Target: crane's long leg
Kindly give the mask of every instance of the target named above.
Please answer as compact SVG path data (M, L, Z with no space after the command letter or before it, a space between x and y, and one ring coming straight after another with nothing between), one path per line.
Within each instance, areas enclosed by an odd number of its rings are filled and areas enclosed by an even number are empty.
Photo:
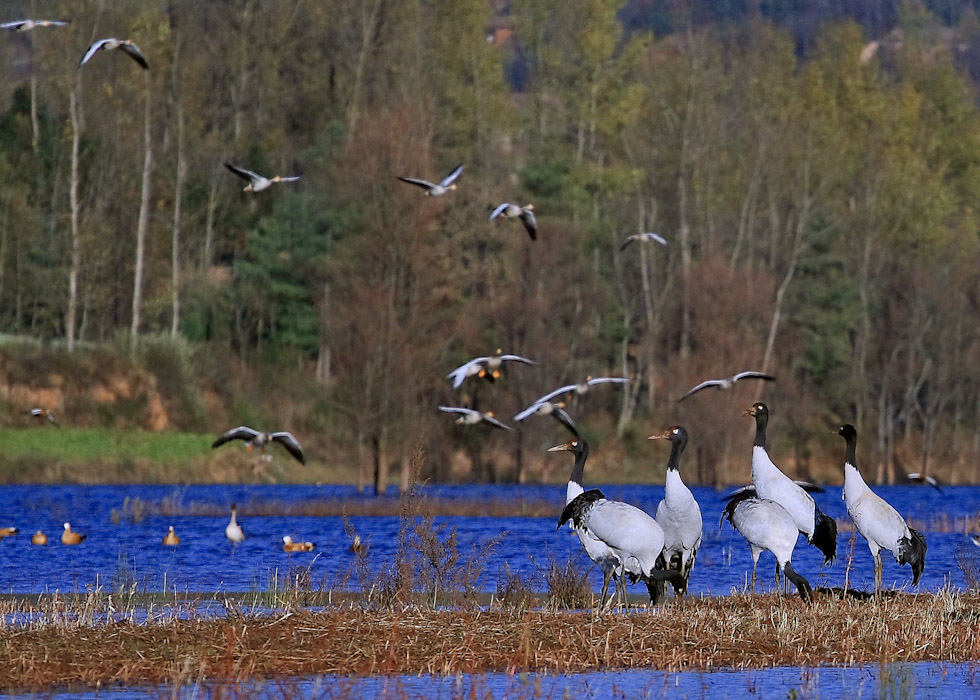
M874 591L876 596L880 593L883 566L880 556L880 552L876 552L874 556L874 563L875 585Z
M613 575L613 569L609 568L603 575L603 585L598 610L603 610L606 606L607 599L606 598L609 585Z
M756 590L757 582L757 570L758 556L753 557L752 582L752 588L753 594Z
M619 592L619 599L621 603L621 607L624 607L628 612L629 608L627 594L625 572L622 572L617 578L617 588Z

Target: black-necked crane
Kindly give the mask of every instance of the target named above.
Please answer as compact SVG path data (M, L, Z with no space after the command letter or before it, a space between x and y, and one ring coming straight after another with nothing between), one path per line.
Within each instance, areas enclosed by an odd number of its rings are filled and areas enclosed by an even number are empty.
M756 433L753 448L751 474L758 498L778 502L793 519L799 531L807 537L808 542L818 548L824 555L824 564L833 564L836 557L837 526L835 521L820 510L810 494L785 474L772 462L765 448L766 434L769 412L765 404L758 402L742 414L755 417Z
M682 585L674 585L675 596L686 592L689 579L702 538L703 526L701 510L693 494L680 475L679 461L688 441L688 433L683 426L672 426L663 432L649 437L649 439L665 439L671 443L671 450L667 465L665 481L665 495L658 505L655 519L664 531L665 539L663 554L658 560L658 569L678 571L684 579ZM658 598L666 598L666 586L662 583L658 587Z
M243 425L225 432L212 443L211 447L216 448L228 442L238 439L246 442L248 451L255 449L265 453L265 446L270 442L275 442L280 444L296 459L302 464L305 464L305 458L301 445L293 434L287 431L280 431L269 433L262 432Z
M776 558L778 569L793 583L803 600L809 600L812 595L812 588L806 579L792 570L791 559L799 534L795 520L782 505L772 500L758 498L749 492L740 492L728 502L721 519L727 519L749 544L753 561L752 578L752 585L755 590L758 559L763 551L771 551Z
M844 481L843 496L847 510L858 531L866 539L874 560L875 594L880 591L882 573L881 548L891 552L900 565L910 564L913 572L913 585L917 584L924 568L926 551L926 543L921 534L908 526L900 514L882 498L873 492L864 480L856 466L856 447L857 433L853 425L846 424L836 433L845 439Z
M575 496L565 507L559 519L558 528L570 519L576 531L584 530L589 537L602 543L614 554L632 584L642 580L647 586L653 603L656 593L655 588L658 581L669 580L676 585L683 584L680 572L656 570L655 565L664 548L664 531L654 518L639 508L623 502L608 500L597 490L590 490ZM580 438L551 449L575 450L571 443L583 444ZM623 596L625 594L625 583L621 583Z
M775 381L775 377L760 372L752 371L743 371L729 377L718 379L711 379L703 381L690 389L682 396L678 400L679 403L696 393L707 388L714 388L722 390L727 390L731 388L739 381L745 379L757 379L767 381Z
M459 388L466 379L471 376L477 376L492 382L501 377L501 366L504 361L513 361L531 365L538 364L534 361L516 354L504 354L499 347L494 355L477 357L470 360L456 368L446 376L453 380L453 388Z
M621 563L617 554L605 543L587 529L579 527L578 521L573 519L571 526L590 559L598 566L603 575L603 583L598 610L602 610L605 605L609 584L613 577L617 578L616 591L622 602L625 602L625 587L621 585ZM580 496L592 501L605 498L597 488L586 492L582 484L585 464L589 454L589 447L584 439L577 437L567 442L550 448L548 452L566 451L571 452L575 458L573 468L566 486L566 508ZM564 524L564 520L559 523L559 528Z

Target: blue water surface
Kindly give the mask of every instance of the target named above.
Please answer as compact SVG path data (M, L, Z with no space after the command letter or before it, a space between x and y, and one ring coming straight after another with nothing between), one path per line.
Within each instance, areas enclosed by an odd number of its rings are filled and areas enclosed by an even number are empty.
M0 489L0 526L18 526L22 533L0 541L0 592L21 593L82 592L99 586L104 590L137 587L140 592L198 593L267 591L297 567L308 568L312 587L356 589L353 559L340 517L261 517L248 514L250 505L269 501L285 503L340 499L351 501L370 498L347 486L282 485L100 486L10 486ZM463 556L495 537L499 540L485 561L478 585L485 592L495 592L505 569L529 579L537 591L546 590L543 573L551 560L563 563L571 556L586 571L591 565L576 538L566 529L556 530L556 518L491 517L480 514L480 505L490 500L526 499L553 502L556 517L563 507L564 486L485 485L427 487L425 491L435 497L473 501L473 516L435 519L437 524L455 528ZM969 583L958 563L980 554L965 532L980 503L979 487L947 487L942 490L905 485L875 488L907 518L921 526L928 544L926 566L918 590L933 591L948 585L964 589ZM695 492L704 514L704 536L690 584L691 594L725 595L744 586L752 566L748 546L727 522L718 527L724 497L710 488L696 488ZM870 589L873 582L872 561L864 539L845 531L839 536L837 564L821 568L822 555L801 538L794 555L794 568L816 586L842 587L846 574L850 588ZM248 539L235 546L223 536L228 516L149 516L136 523L124 516L114 525L113 510L121 511L127 496L155 505L165 501L181 504L180 512L194 512L196 506L206 506L219 513L235 502ZM370 548L369 563L374 570L392 566L398 544L399 517L352 517L352 524ZM605 494L653 512L663 495L663 486L635 485L602 485ZM826 514L849 523L838 486L815 496ZM886 588L910 586L910 567L899 567L887 552L883 554ZM313 540L318 546L313 554L287 554L280 549L283 534L298 540ZM89 538L79 546L60 546L60 533L65 520ZM773 586L774 559L764 553L759 566L760 585ZM172 524L183 541L177 548L163 547L160 540ZM39 528L47 533L52 543L42 548L30 544L30 535ZM598 570L589 575L597 592L602 580ZM959 523L959 531L947 532L949 523ZM646 590L641 584L631 590L640 595Z

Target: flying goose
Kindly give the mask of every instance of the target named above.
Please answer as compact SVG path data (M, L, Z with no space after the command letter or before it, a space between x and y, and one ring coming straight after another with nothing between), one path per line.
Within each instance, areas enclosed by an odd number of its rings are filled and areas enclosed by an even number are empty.
M46 420L53 425L58 425L51 411L43 408L35 408L24 412L35 418L41 420Z
M287 535L282 537L283 545L283 551L288 552L307 552L311 551L315 548L315 544L311 542L294 542L290 536Z
M494 427L513 432L513 428L506 425L495 418L493 412L481 412L473 409L458 407L439 406L439 410L449 413L459 414L460 416L455 422L462 425L474 425L480 422L485 422Z
M622 244L619 251L625 250L629 245L635 241L648 242L656 242L666 247L668 244L667 240L658 234L651 232L645 232L647 233L634 234L627 237Z
M440 196L449 191L458 189L455 181L460 175L463 169L463 165L459 164L445 177L437 183L433 183L422 179L408 178L399 176L398 179L402 181L426 189L425 196Z
M536 404L549 401L563 394L573 394L579 396L585 395L592 386L605 383L616 383L625 384L629 382L628 378L620 377L594 377L588 376L585 380L579 383L566 385L544 395L535 400L532 404Z
M704 381L687 391L677 402L680 402L703 389L710 387L714 387L723 390L729 389L737 382L741 380L750 378L768 381L774 381L775 377L755 371L744 371L736 374L730 377L719 379L712 379Z
M523 224L528 234L532 240L536 240L537 234L537 223L534 211L534 204L529 204L522 207L517 205L505 202L496 207L489 216L489 220L493 220L500 216L508 218L519 218Z
M494 355L474 358L461 365L448 374L447 378L453 379L453 387L458 388L466 378L475 375L493 382L501 376L500 367L504 361L515 361L530 365L538 364L532 360L515 354L503 354L499 347Z
M520 422L526 418L533 414L550 415L572 432L573 435L578 436L577 428L569 414L565 410L565 402L536 401L513 417L515 421Z
M26 19L9 22L0 23L0 29L9 29L13 31L22 32L29 31L37 27L66 26L70 22L67 20L41 20Z
M914 483L932 486L934 488L938 491L942 492L940 481L936 478L930 475L926 475L916 472L907 474L907 480Z
M302 464L306 464L302 448L294 435L287 431L281 431L270 433L264 433L243 425L226 432L214 441L210 447L216 448L232 440L240 439L247 442L247 450L256 449L264 453L266 444L270 442L276 442L280 444L296 459Z
M299 180L301 176L276 176L271 178L267 178L253 171L233 165L229 163L225 163L226 167L232 172L244 179L249 180L249 184L243 190L247 192L259 192L267 189L276 183L289 182L294 182Z
M79 68L85 64L100 50L105 50L107 51L117 49L121 50L128 55L144 69L148 69L148 65L139 47L130 40L122 40L114 38L105 38L97 41L90 46L82 58L79 64Z

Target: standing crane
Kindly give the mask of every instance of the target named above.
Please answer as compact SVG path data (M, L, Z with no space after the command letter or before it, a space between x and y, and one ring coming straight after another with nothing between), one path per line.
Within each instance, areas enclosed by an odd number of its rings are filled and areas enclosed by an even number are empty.
M683 585L674 586L675 595L681 595L687 591L687 585L701 541L703 527L701 510L689 487L683 482L679 470L679 460L688 442L688 433L683 426L674 426L659 434L650 436L649 439L665 439L671 443L671 452L668 460L665 483L665 495L658 505L655 519L661 526L665 535L664 553L657 560L657 568L661 570L678 570L683 578ZM666 598L666 585L658 582L656 604Z
M883 565L880 556L880 550L885 549L891 552L900 565L910 564L913 572L913 585L917 584L924 568L927 543L921 534L908 526L900 514L882 498L873 492L864 480L856 466L856 447L857 433L853 425L845 424L836 433L845 439L844 481L843 496L847 510L858 531L866 539L874 560L875 594L880 592Z
M795 520L783 506L772 500L759 498L750 491L744 491L736 494L728 503L722 515L722 522L726 517L733 526L749 543L753 560L752 581L753 591L756 585L756 571L759 557L763 551L771 551L777 559L777 571L781 571L795 586L803 600L810 600L812 596L812 588L806 579L794 571L791 564L791 559L798 537L798 530Z
M656 560L662 554L664 547L664 531L654 518L637 507L619 501L607 500L599 490L590 490L577 495L564 508L558 523L559 528L570 520L576 531L584 530L589 537L602 543L615 555L631 584L642 580L647 586L653 603L655 599L657 582L667 580L678 586L683 585L683 578L678 571L660 571L655 569ZM556 448L568 450L581 448L565 446L574 443L582 444L580 437ZM625 596L625 585L621 576L618 583Z
M806 536L809 543L817 547L825 556L824 564L833 564L836 554L837 523L817 507L812 496L780 470L771 460L765 448L766 434L769 412L765 404L758 402L742 414L754 417L756 422L756 434L753 449L751 473L757 496L761 499L767 499L779 503L793 519L799 531Z

